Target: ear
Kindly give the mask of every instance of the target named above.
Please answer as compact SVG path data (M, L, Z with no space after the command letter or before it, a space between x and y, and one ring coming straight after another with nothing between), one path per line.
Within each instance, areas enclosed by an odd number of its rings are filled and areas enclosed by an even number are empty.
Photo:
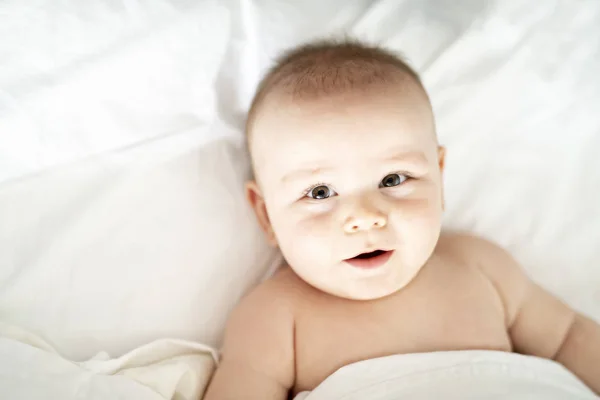
M277 246L277 242L270 222L266 207L265 202L258 185L255 181L250 181L245 184L246 197L255 213L259 224L265 234L268 243L273 246Z
M438 146L438 162L441 174L443 172L445 164L445 159L446 151L445 147L441 146Z
M446 209L445 208L444 192L443 183L443 175L445 164L445 159L446 151L445 147L441 146L438 146L438 163L440 170L441 181L440 182L442 201L442 210Z

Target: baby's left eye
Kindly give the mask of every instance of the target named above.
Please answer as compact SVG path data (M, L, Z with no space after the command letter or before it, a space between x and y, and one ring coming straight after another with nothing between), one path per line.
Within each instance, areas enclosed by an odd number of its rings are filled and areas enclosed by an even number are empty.
M389 174L385 176L382 180L379 185L380 188L387 187L392 187L397 186L401 184L406 181L409 177L407 175L396 173L392 173L394 174Z

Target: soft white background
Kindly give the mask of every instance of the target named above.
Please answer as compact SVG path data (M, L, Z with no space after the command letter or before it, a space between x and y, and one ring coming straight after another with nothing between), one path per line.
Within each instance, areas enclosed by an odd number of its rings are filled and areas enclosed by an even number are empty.
M600 2L594 0L496 1L465 0L293 1L100 0L96 1L6 0L0 3L0 321L25 328L49 342L65 359L84 360L103 350L114 358L158 338L176 337L217 346L228 313L240 296L267 272L276 255L266 247L243 198L242 183L249 173L242 135L244 115L259 77L281 50L314 38L351 35L400 51L422 75L436 111L440 141L448 148L446 176L446 227L472 231L501 243L521 261L533 278L580 310L600 319L600 218L598 214L600 183L600 75Z

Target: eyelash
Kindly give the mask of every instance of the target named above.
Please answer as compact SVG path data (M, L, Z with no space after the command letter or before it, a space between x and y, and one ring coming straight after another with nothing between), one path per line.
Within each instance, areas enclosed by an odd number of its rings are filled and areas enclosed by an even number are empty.
M301 194L301 197L307 197L310 192L315 188L319 186L330 186L329 184L322 182L318 182L320 183L310 185L310 186L303 190ZM385 175L384 177L390 174L395 174L402 175L406 176L406 180L405 182L413 179L415 178L411 175L405 172L395 171L397 172L391 172Z
M404 176L406 177L405 181L399 185L398 186L402 185L408 181L415 179L412 175L406 172L394 171L396 172L391 172L385 175L384 178L388 175L395 174L399 175ZM382 179L383 181L383 178Z

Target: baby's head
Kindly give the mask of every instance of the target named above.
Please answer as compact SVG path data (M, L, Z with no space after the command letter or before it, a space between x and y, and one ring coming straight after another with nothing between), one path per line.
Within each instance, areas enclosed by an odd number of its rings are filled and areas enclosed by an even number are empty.
M279 246L290 267L307 283L327 293L351 299L374 299L388 295L406 286L431 256L440 234L443 203L442 182L443 150L437 143L433 114L427 95L418 77L404 62L386 51L356 43L318 43L296 49L286 54L262 81L251 107L246 128L256 181L247 185L248 197L270 242Z

